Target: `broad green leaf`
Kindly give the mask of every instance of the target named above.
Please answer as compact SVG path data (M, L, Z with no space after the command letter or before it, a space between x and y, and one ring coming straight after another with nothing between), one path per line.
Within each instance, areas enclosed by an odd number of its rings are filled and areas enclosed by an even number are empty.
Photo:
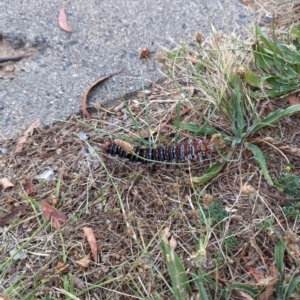
M279 109L270 115L260 122L254 124L248 128L246 136L248 136L251 134L264 127L274 125L272 124L282 119L295 113L300 111L300 104L296 104L296 105L289 106L288 108L284 109Z
M273 89L266 91L264 91L265 96L271 98L273 98L288 94L289 93L294 91L299 87L297 86L282 86L278 87L280 88L276 87ZM300 88L300 85L299 86Z
M197 183L198 184L203 184L207 182L213 178L222 170L223 166L223 164L219 162L217 162L213 164L202 176L198 177L194 177L192 178L193 182Z
M267 167L266 161L264 156L262 152L257 146L252 144L246 143L245 145L248 150L249 150L253 153L254 157L254 159L258 162L266 180L267 180L268 184L272 186L273 184L273 182L268 172Z
M165 263L166 263L170 277L171 277L173 293L176 300L182 300L187 299L187 296L191 291L190 285L188 280L184 266L175 251L166 243L162 240L161 245Z
M194 278L194 282L198 290L198 294L201 300L210 300L211 298L209 297L204 284L203 280L203 276L201 274L201 270L199 270L198 275L198 277L195 276Z
M285 295L284 299L290 299L290 298L292 294L295 290L295 289L300 282L300 278L298 277L296 277L289 281L288 286L286 289Z
M198 177L192 177L193 182L201 185L209 181L219 173L222 169L226 163L230 158L232 155L234 151L232 149L221 162L217 162L212 165L202 176Z
M287 51L283 51L282 53L283 55L283 59L288 63L293 65L297 65L300 64L300 53L294 52L296 51L291 50L288 48L287 47Z
M202 176L198 177L192 177L193 182L201 185L209 181L214 177L220 172L224 165L220 162L217 162L213 164Z
M275 257L276 267L280 275L280 281L283 279L284 275L284 263L283 265L284 254L286 247L286 246L283 240L279 240L275 246L274 255Z
M233 139L235 140L232 141L232 147L236 146L236 145L241 143L242 142L242 138L241 137L237 137Z
M260 80L265 83L266 82L268 86L271 86L273 90L275 90L277 89L278 91L286 89L286 87L287 85L294 89L299 85L299 81L296 75L290 78L285 77L278 75L280 76L268 76L264 77Z
M235 284L237 283L230 285L230 289L243 291L250 295L250 296L254 297L258 295L259 293L260 292L255 289L249 286L241 284Z
M246 72L245 77L246 83L250 85L251 86L260 88L262 87L262 83L260 78L253 72L249 69Z
M198 290L198 294L199 294L201 300L210 300L210 298L207 293L205 289L204 284L198 279L197 278L194 282Z
M269 70L274 70L275 66L273 58L268 55L263 53L261 48L262 47L258 45L257 48L257 52L253 52L253 54L257 68L260 69L261 69L268 73L271 71Z
M291 33L296 36L296 37L300 39L300 25L298 25L294 26L291 30Z
M270 50L273 52L276 52L277 48L276 44L273 43L263 32L259 26L259 25L256 24L255 27L255 32L258 37L268 48Z
M207 126L201 125L203 126L199 126L195 124L189 123L180 123L180 128L196 134L204 134L211 135L220 133L213 127Z
M278 82L290 84L293 82L297 85L298 81L296 81L298 75L295 70L286 63L285 62L285 66L277 70L275 70L275 74L279 77Z
M232 99L233 117L231 127L233 132L237 138L241 138L244 131L244 129L246 125L244 118L244 109L243 100L241 92L241 82L236 78L238 77L234 77L231 81L231 84L233 88L232 95Z

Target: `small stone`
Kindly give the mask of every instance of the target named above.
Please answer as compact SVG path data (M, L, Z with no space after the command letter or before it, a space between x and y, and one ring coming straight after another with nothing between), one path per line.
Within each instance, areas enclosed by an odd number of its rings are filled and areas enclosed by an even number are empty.
M115 113L116 112L120 112L119 111L124 108L125 104L126 103L122 102L114 108Z
M15 70L15 66L13 65L9 65L5 67L5 72L11 73Z
M264 20L268 22L270 22L274 19L273 18L272 14L268 13L266 13L264 17Z

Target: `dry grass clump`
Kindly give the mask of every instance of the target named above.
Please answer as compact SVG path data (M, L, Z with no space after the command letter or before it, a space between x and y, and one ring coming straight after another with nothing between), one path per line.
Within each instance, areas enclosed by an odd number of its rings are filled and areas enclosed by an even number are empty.
M241 2L253 9L258 13L258 20L267 24L272 24L274 21L277 28L281 28L288 25L289 26L293 24L299 24L300 16L300 4L299 0L256 0L241 0Z

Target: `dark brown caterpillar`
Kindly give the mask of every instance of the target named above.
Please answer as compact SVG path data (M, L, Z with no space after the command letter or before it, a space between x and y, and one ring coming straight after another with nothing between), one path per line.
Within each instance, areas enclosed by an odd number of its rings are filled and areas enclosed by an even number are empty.
M178 162L188 160L197 160L202 161L202 160L210 157L212 145L206 140L197 140L190 142L186 142L182 143L172 146L164 147L160 147L152 149L150 148L146 148L134 147L130 144L121 140L116 140L113 142L107 142L104 146L103 152L110 155L117 156L123 158L132 162L149 163L154 162Z

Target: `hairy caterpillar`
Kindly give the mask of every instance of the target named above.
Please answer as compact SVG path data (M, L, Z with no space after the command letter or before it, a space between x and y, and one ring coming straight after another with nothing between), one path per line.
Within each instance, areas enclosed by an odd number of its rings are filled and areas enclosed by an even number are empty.
M155 162L178 162L188 160L197 160L202 161L202 160L210 157L212 145L206 140L199 140L201 139L190 142L184 142L173 146L153 148L147 148L135 147L128 143L121 140L116 140L113 142L108 142L104 145L103 150L104 153L122 158L132 162L148 163Z

